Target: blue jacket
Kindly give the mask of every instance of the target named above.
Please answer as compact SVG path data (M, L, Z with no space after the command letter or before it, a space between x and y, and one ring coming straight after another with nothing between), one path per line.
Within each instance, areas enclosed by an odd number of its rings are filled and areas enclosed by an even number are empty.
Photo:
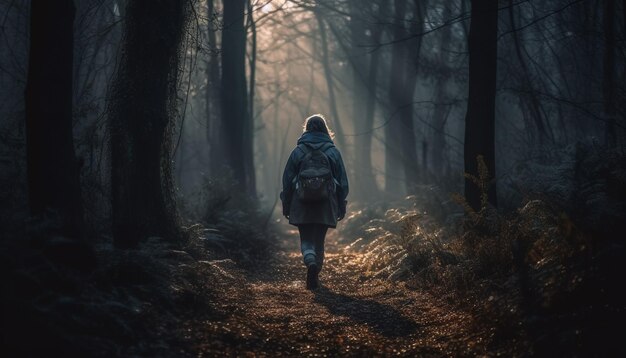
M333 177L337 184L336 189L336 195L329 200L313 204L303 204L293 195L295 179L299 171L299 167L302 160L306 153L300 147L296 146L292 151L285 168L282 179L282 191L280 196L283 204L283 214L289 217L289 223L295 225L312 223L323 224L330 227L336 227L337 219L345 215L346 207L346 200L349 190L348 181L344 164L340 152L335 146L331 138L327 134L320 132L304 132L297 142L298 145L304 144L314 150L322 147L327 143L333 144L330 148L326 149L325 152L330 161Z

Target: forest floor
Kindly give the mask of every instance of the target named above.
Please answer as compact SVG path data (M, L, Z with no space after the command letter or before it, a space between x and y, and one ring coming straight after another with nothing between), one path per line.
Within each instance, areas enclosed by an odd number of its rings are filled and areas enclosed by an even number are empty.
M366 279L355 253L351 253L339 242L336 231L331 231L327 238L325 263L320 278L321 287L313 292L305 289L305 270L299 250L297 231L293 230L278 237L272 254L267 259L257 258L254 265L242 269L231 259L211 261L211 265L222 274L211 284L214 288L210 305L214 311L209 318L187 320L183 325L185 340L193 346L192 351L199 356L230 355L308 356L367 355L450 356L512 354L511 347L495 352L490 346L495 330L475 320L472 315L429 293L409 288L404 284L375 279Z

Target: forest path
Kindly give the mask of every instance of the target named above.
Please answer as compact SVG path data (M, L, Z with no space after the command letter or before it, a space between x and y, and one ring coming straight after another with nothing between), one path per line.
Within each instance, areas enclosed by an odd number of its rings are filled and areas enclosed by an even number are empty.
M431 356L484 354L486 347L485 332L473 332L471 315L454 309L437 298L418 290L411 290L400 284L362 278L363 268L359 267L355 255L347 252L338 242L335 231L330 231L326 245L326 260L320 278L321 287L315 291L305 290L305 270L299 250L297 231L292 231L279 239L278 252L268 261L252 269L244 270L237 268L232 261L226 259L221 267L226 278L217 283L217 295L213 304L218 314L215 320L187 324L188 337L198 343L194 350L202 355L284 355L289 356L388 355Z

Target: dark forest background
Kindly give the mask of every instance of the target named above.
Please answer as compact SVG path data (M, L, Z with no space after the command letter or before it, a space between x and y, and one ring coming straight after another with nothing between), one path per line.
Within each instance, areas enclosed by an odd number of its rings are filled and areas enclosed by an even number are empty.
M274 243L287 233L278 198L282 170L308 115L324 113L345 161L351 186L347 217L340 225L337 240L363 256L368 277L406 283L412 289L447 295L447 299L494 323L497 332L486 351L513 354L624 354L622 321L625 301L622 294L626 200L626 1L611 0L222 0L0 0L0 212L3 348L34 355L47 351L21 342L28 338L44 341L47 350L77 354L161 355L176 349L191 354L184 337L156 348L150 326L173 317L212 315L208 302L190 313L184 302L210 301L216 286L193 265L169 270L164 261L230 259L247 268L275 251ZM134 301L151 301L150 313L135 313ZM186 276L183 297L169 285Z

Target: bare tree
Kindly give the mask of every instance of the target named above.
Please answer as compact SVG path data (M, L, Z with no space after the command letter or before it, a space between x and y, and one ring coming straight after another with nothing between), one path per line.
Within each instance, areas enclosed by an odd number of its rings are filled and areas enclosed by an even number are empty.
M407 13L407 0L395 0L392 28L392 45L391 72L389 86L390 120L385 129L385 170L386 178L385 191L392 196L398 196L403 194L403 187L411 192L418 180L418 162L413 120L414 108L414 96L418 70L418 57L421 45L422 36L409 36L409 34L417 34L421 32L424 20L421 1L416 1L413 7L411 25L409 29L406 28L405 14Z
M207 82L206 91L206 119L207 139L209 143L209 165L213 175L219 171L221 166L225 165L222 139L221 120L221 105L219 92L220 76L220 59L217 41L217 32L219 20L215 6L215 0L207 0L207 12L208 16L207 29L207 33L209 52L209 57L206 69Z
M253 162L253 123L248 108L248 95L245 70L246 62L246 30L244 24L246 0L231 0L224 2L222 41L221 53L222 67L221 89L222 107L222 137L224 141L224 156L228 165L232 170L235 178L242 192L252 196L256 196L254 167Z
M33 0L31 4L30 47L27 83L25 93L25 107L27 154L28 194L31 214L35 216L50 214L59 233L72 237L79 237L83 224L83 213L79 180L79 169L75 154L72 130L73 44L73 25L75 13L74 3L70 0L55 1Z
M509 10L508 8L510 25L513 30L512 36L516 59L520 69L521 85L521 90L518 94L520 106L523 115L526 119L529 135L536 132L536 137L541 147L549 140L554 141L553 136L546 118L544 120L542 105L537 95L532 82L530 70L528 67L527 62L523 54L520 33L516 31L515 8L513 0L509 0Z
M131 0L126 3L126 14L122 44L122 58L111 90L109 128L111 155L112 220L115 245L122 247L134 247L140 240L149 236L159 236L172 238L178 234L171 173L172 135L177 103L177 89L181 47L187 15L187 2L160 0Z
M335 88L332 71L330 65L330 60L329 47L326 28L322 13L318 10L313 10L318 24L318 29L320 34L322 55L321 53L322 64L326 81L328 93L328 101L332 117L331 121L337 134L336 140L343 151L345 156L350 157L346 145L343 128L337 107L335 92Z
M464 162L466 173L478 177L478 170L477 159L479 155L483 157L491 177L495 177L495 109L497 58L497 36L498 2L490 0L472 0L471 21L469 33L469 93L467 110L465 120ZM476 210L480 209L481 203L481 189L468 179L465 179L465 195L469 204ZM495 185L491 185L489 189L489 201L492 205L497 206Z
M448 26L440 30L439 52L437 58L437 65L439 70L436 74L435 105L433 116L432 156L432 164L433 174L439 176L443 175L444 163L444 152L446 148L445 126L450 112L449 105L445 103L447 98L447 86L451 70L448 66L448 54L452 32L451 26ZM444 21L448 21L452 13L450 4L445 4L442 16Z
M349 21L350 41L350 50L353 92L352 97L352 113L356 135L355 139L354 158L355 174L359 179L354 182L356 196L375 200L379 196L372 166L372 130L377 99L377 78L381 51L379 49L372 51L380 42L383 26L375 23L376 18L384 19L385 13L388 7L383 2L375 1L369 9L363 7L363 3L355 0L349 1L351 16Z

